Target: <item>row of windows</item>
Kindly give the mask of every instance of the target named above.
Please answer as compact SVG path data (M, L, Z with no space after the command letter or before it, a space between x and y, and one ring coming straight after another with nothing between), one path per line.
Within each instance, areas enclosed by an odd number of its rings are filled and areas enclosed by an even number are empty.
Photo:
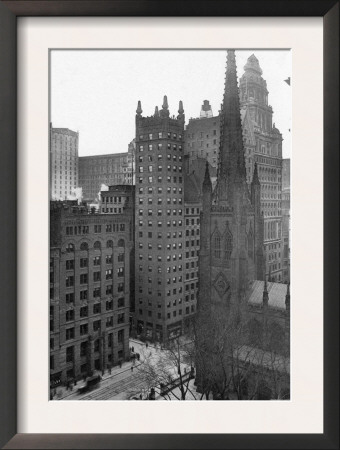
M147 172L152 173L154 170L154 166L152 165L150 165L146 167L142 166L139 166L138 171L139 173L143 173L145 168L146 170L147 168ZM181 166L177 166L175 165L171 167L169 164L167 167L167 171L169 171L170 173L171 170L176 173L178 168L178 172L182 172L182 168ZM164 171L163 170L163 166L162 165L158 165L157 167L157 171L160 172Z
M145 192L147 192L148 194L159 193L157 194L162 194L163 192L163 188L161 187L156 188L148 187L147 190L145 188ZM180 186L179 188L175 187L171 188L172 187L167 187L166 192L169 193L173 192L175 194L182 194L183 190ZM141 186L138 190L139 194L143 194L144 192L144 188L142 187Z
M75 294L74 292L70 292L65 295L65 300L67 304L73 304L75 299ZM84 289L79 292L79 299L82 300L88 300L88 290ZM93 291L93 298L97 299L101 297L101 289L97 287ZM112 295L113 291L113 287L112 284L105 286L106 294L107 295ZM118 307L120 307L124 306L124 298L122 297L118 299ZM118 292L123 292L124 290L124 283L119 283L118 286ZM81 307L80 314L81 318L82 316L82 309L88 307ZM111 300L106 303L111 302L114 300ZM109 309L113 309L113 307Z
M177 178L176 176L172 177L171 176L167 176L166 179L167 182L172 183L170 182L177 183ZM152 182L156 181L156 178L152 176L149 176L147 179L149 183L154 183ZM163 181L163 177L162 176L158 176L157 178L157 182L160 183L164 182ZM141 184L144 182L142 181L146 178L140 177L138 179L138 183ZM178 177L178 183L182 183L183 182L183 178L182 177Z
M66 235L76 235L89 234L90 230L88 225L79 225L77 226L66 226ZM125 231L125 224L113 223L111 224L106 224L105 227L105 231L108 232L114 232ZM101 233L104 228L102 225L94 225L93 230L95 234Z
M75 260L73 259L71 260L67 260L65 264L66 264L66 270L74 270L75 266ZM79 263L79 267L82 268L87 268L88 266L88 258L80 258ZM97 257L93 257L93 266L97 266L101 265L101 257L99 256L95 256ZM112 264L113 262L113 256L114 255L110 254L105 256L105 263L108 264ZM120 253L118 256L118 262L124 262L125 257L124 253Z
M183 233L181 232L183 231L176 232L167 232L166 237L169 239L174 238L174 239L178 238L182 238ZM161 232L157 232L157 239L162 239L163 237L163 233ZM144 234L144 232L143 231L139 231L138 234L139 238L143 238ZM148 238L151 239L153 238L153 232L148 232L147 235ZM155 235L156 237L156 234Z
M166 248L169 252L171 249L176 250L178 246L178 249L182 249L182 243L173 243L171 247L171 244L167 244L166 247ZM145 248L144 247L144 243L140 242L139 241L138 247L141 249ZM148 243L147 246L148 249L152 249L153 248L153 244L152 243ZM162 250L163 248L161 244L157 244L157 250ZM146 248L146 245L145 246ZM155 247L156 249L156 246Z
M182 216L182 209L176 209L170 210L172 209L167 209L166 211L166 215L170 216L171 215L172 215L176 216L178 211L178 215ZM162 209L158 209L157 211L157 215L162 217L163 211ZM147 211L139 208L139 216L143 216L143 213ZM148 209L147 214L148 212L148 216L152 216L153 215L153 211L152 209ZM164 212L165 214L165 210Z
M170 272L176 273L178 268L178 270L179 272L183 270L183 269L182 265L177 266L169 267L166 268L166 273L172 273ZM144 272L145 266L141 265L139 265L139 270L140 272ZM148 270L149 273L152 273L154 268L152 266L148 266L147 270ZM157 268L157 272L160 273L162 273L162 267L158 266Z
M182 145L172 144L168 143L166 147L168 151L169 150L172 150L176 151L178 147L179 152L180 151L182 151ZM152 144L148 144L147 148L149 152L150 151L153 151L156 147ZM146 148L147 147L143 145L139 145L139 152L144 152L144 151ZM162 143L158 143L157 146L157 149L158 151L162 151L163 145Z
M177 139L177 133L165 132L160 132L156 133L149 133L145 135L139 135L139 140L140 140L149 139L147 140L158 139L166 138L171 139ZM180 134L178 134L178 139L180 140L182 139L182 135Z
M170 260L176 261L178 256L178 260L182 260L182 254L178 254L180 255L173 254L171 259L171 255L167 255L164 259L165 260L168 262L172 261ZM154 256L149 254L147 257L148 262L149 261L153 261ZM162 262L163 258L161 255L158 255L157 257L157 261L160 262ZM140 262L144 258L142 254L139 254L139 258ZM156 256L155 259L156 261Z
M154 155L148 155L147 157L141 156L138 157L138 161L139 163L143 163L143 161L153 162L156 158L154 158ZM165 158L169 161L173 160L175 163L178 159L179 162L182 162L183 159L181 155L179 155L177 159L177 154L170 155L172 154L167 154L167 158ZM158 154L157 157L157 160L158 162L163 161L163 156L162 154ZM172 170L171 169L171 167L172 166L168 166L168 170ZM161 167L163 166L159 166L157 167Z
M168 227L174 226L173 227L179 226L179 227L183 225L183 221L181 220L178 221L174 220L172 222L167 220L166 225ZM155 224L153 221L150 220L146 222L148 226L151 227ZM161 221L157 221L157 225L158 227L162 227L163 226L163 222ZM138 223L139 226L144 226L144 222L141 220L139 220Z
M102 201L108 203L121 203L122 201L122 197L120 196L114 196L112 197L106 196L102 194Z
M65 281L66 288L67 287L73 287L74 285L75 280L73 279L76 278L72 275L73 276L66 276ZM87 273L83 273L85 274L80 274L80 284L88 284L88 282L89 278ZM105 272L105 279L108 280L112 280L113 278L113 269L107 269ZM93 281L96 282L101 281L101 273L102 272L98 271L97 272L93 272ZM119 277L123 277L124 275L124 267L121 267L117 269L117 276Z
M182 203L182 199L180 197L179 199L175 198L167 198L167 199L166 203L169 204L174 203L172 204L177 204L177 200L179 205L183 204ZM159 205L163 204L163 199L161 198L157 198L157 204ZM153 204L153 198L149 197L147 202L149 205ZM144 204L144 199L140 197L138 200L138 201L140 205Z
M71 253L75 251L75 245L71 243L66 246L66 251L67 253ZM82 242L79 247L81 251L85 251L89 250L89 246L87 242ZM96 241L93 246L94 249L99 250L103 247L100 241ZM106 243L106 248L113 248L113 241L109 239ZM118 247L125 247L125 243L124 239L119 239L118 242Z

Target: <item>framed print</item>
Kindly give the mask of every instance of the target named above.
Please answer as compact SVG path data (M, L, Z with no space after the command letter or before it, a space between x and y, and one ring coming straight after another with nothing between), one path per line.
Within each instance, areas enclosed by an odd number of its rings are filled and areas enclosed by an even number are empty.
M192 3L171 2L160 5L150 2L119 5L115 2L62 2L9 1L0 3L2 31L1 54L4 68L1 72L1 122L3 141L1 182L6 213L1 222L4 238L1 276L3 280L1 342L5 370L1 376L1 444L8 448L119 448L233 447L238 448L270 447L333 448L337 447L337 347L336 332L338 248L338 210L335 204L338 191L338 105L335 100L338 89L338 2L218 2L201 3L192 15ZM240 99L222 105L220 114L251 96L251 76L260 74L258 54L284 52L292 58L292 73L280 62L273 71L292 95L292 125L285 126L292 136L292 244L291 285L287 292L291 333L291 389L280 388L277 402L218 402L216 386L208 402L153 402L105 401L114 399L81 392L98 377L104 379L123 364L132 378L134 366L130 359L136 351L127 344L128 354L118 352L125 348L124 313L110 304L113 289L118 289L127 270L128 236L123 222L112 225L105 214L118 205L109 205L111 181L101 191L96 204L101 210L93 215L90 226L98 238L89 243L85 222L74 230L74 219L68 218L65 227L67 246L61 245L60 273L66 277L65 304L65 337L59 341L49 333L47 322L54 314L54 303L45 300L48 289L49 218L47 213L50 194L56 202L71 201L72 189L78 185L73 175L52 178L60 163L53 159L49 178L48 146L57 146L66 125L78 132L69 112L78 105L57 100L71 96L79 86L74 86L67 94L67 85L74 74L79 74L79 85L87 73L93 74L93 83L77 102L92 110L101 102L98 84L106 84L97 67L106 73L111 69L96 60L97 55L114 55L111 81L138 98L132 112L138 131L144 119L142 108L148 109L152 86L159 69L168 88L184 82L184 68L193 88L196 73L208 82L217 65L213 56L228 49L226 102L232 89L233 68L243 50L249 51L243 63L253 74L240 77ZM153 148L167 138L167 157L173 158L169 183L181 182L179 151L181 130L175 128L165 137L163 129L136 133L135 145L141 153L133 153L133 172L139 191L147 184L151 190L155 170ZM216 197L211 212L215 250L210 259L219 268L218 244L225 236L246 233L248 261L259 261L259 252L253 255L254 230L263 219L247 219L245 229L228 228L219 235L217 209L225 192L217 186L223 169L233 157L218 163ZM138 215L135 239L148 232L148 245L163 245L150 240L153 232L152 214L168 215L168 208L162 211L162 198L159 194L158 209L152 210L153 193L148 199L143 191L138 193L138 207L133 200L131 211ZM168 118L168 104L175 102L176 87L173 95L163 98L151 121L172 121L174 127L182 126L187 101L179 104L177 117ZM226 299L236 283L221 269L213 270L211 298ZM149 261L136 266L135 282L138 292L143 292L140 282L144 268L151 273L154 256L161 274L162 254L145 254L141 240L138 259ZM181 213L177 203L181 186L176 186L176 206L171 205L169 227L173 245L177 245ZM130 328L138 338L150 343L154 332L149 320L142 323L140 318ZM274 261L265 277L272 292L283 284ZM118 232L112 243L101 241L102 224L97 221L103 215L106 232ZM80 316L81 330L71 326L79 312L73 304L79 301L88 319ZM67 150L78 147L78 134L68 132ZM75 289L76 302L72 296L75 271L80 263L80 288ZM176 272L182 265L176 248L169 270ZM169 293L171 317L183 311ZM260 115L256 120L260 128L278 130ZM71 258L74 250L87 253L89 245L93 251L79 260ZM88 326L102 337L87 343ZM91 146L105 148L100 131ZM270 144L260 149L264 155L281 147ZM85 401L74 401L70 388L77 389ZM208 69L205 75L194 69L201 67L200 52ZM92 315L100 314L104 307L105 321L99 325ZM127 299L117 294L117 308L124 308ZM210 105L204 101L201 113L208 119ZM202 175L208 193L210 168ZM68 365L59 368L56 355L62 355ZM274 175L263 171L258 159L260 179ZM114 260L117 265L117 281L109 266ZM120 99L115 107L124 115L124 101ZM58 401L65 389L72 401ZM167 329L169 339L176 338L176 328ZM164 201L173 203L173 191L165 195ZM74 338L80 331L83 337L79 348ZM111 128L108 108L102 118ZM236 172L241 176L242 164L235 159ZM154 67L148 75L143 75L142 66ZM255 400L274 398L260 394L256 391ZM104 289L106 294L103 304L97 301ZM221 400L241 399L222 394ZM79 364L74 361L74 351L80 354ZM256 165L248 170L256 179ZM161 341L162 332L159 327L156 341ZM140 394L131 390L131 399ZM215 145L207 139L203 146ZM113 329L111 351L109 335ZM125 103L131 102L126 91ZM268 191L269 199L277 194ZM115 140L120 139L117 126ZM128 77L136 82L128 85Z

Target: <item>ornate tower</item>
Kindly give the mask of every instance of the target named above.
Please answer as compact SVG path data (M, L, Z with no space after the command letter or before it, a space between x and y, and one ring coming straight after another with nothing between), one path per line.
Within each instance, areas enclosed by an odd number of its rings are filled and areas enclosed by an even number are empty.
M242 111L245 145L246 167L248 182L252 179L254 165L257 163L257 174L260 184L261 209L264 214L264 237L267 259L265 270L267 277L271 269L273 281L283 281L282 261L283 247L281 231L282 225L282 135L273 122L273 109L268 103L268 93L267 84L262 75L262 70L255 55L251 55L244 67L245 72L240 79L240 103Z

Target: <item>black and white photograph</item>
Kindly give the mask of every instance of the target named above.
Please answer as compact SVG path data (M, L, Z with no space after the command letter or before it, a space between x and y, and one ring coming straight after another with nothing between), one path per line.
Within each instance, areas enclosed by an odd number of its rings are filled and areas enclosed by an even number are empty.
M184 401L291 400L290 367L290 260L291 256L290 197L290 162L292 155L292 83L290 50L230 49L221 50L101 50L53 49L49 51L49 189L50 210L49 297L49 400L123 400Z

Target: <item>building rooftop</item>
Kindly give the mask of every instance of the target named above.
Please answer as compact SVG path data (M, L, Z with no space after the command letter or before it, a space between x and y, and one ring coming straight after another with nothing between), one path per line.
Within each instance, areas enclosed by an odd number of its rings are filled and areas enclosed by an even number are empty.
M269 299L268 303L269 307L285 310L286 309L285 302L287 290L287 285L280 283L267 282L267 288ZM256 280L252 283L250 295L248 303L255 305L261 305L263 301L264 281Z

